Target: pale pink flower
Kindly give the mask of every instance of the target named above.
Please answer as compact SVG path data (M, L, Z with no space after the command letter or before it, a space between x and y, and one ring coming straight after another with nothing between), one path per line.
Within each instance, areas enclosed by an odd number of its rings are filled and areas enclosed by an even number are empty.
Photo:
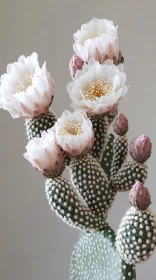
M113 59L115 63L116 64L117 64L120 54L119 52L118 37L117 27L115 27L112 21L105 19L100 19L94 18L87 23L82 25L80 30L79 30L74 34L74 38L75 42L73 46L75 52L84 62L88 62L89 58L94 58L101 63L102 63L107 59Z
M70 113L69 111L65 111L62 115L57 121L52 129L55 135L55 138L59 146L68 154L73 157L82 155L83 156L87 154L89 152L93 145L94 141L94 137L92 125L91 121L88 118L86 114L78 113L79 112Z
M63 171L65 167L64 160L60 147L57 144L54 138L54 135L51 129L47 131L49 132L43 131L41 137L41 138L34 137L33 139L29 141L26 147L27 152L23 155L32 165L35 169L39 171L45 176L49 178L52 178L60 175Z
M53 100L54 82L49 73L47 72L46 63L43 64L42 68L40 68L38 60L38 54L34 53L27 57L23 56L19 57L18 62L16 62L7 66L7 73L1 76L0 93L0 107L10 112L10 113L13 118L17 118L21 117L28 118L36 117L48 111L49 107Z

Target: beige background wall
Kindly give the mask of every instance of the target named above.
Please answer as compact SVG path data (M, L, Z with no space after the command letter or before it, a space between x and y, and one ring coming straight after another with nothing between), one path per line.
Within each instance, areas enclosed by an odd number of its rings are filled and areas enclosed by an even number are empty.
M46 60L50 71L56 82L56 93L53 108L59 116L64 108L69 109L70 102L66 90L66 85L70 80L68 69L68 63L72 53L72 34L85 22L95 16L101 18L105 17L113 20L115 24L119 25L120 45L125 57L125 66L130 87L128 104L122 106L123 112L129 117L130 125L129 139L139 134L146 133L151 137L153 144L153 153L149 165L149 178L147 184L152 195L153 201L152 209L156 212L156 194L155 171L156 147L156 127L155 123L156 115L156 30L156 4L155 0L124 0L120 1L88 0L42 0L0 0L0 74L4 74L7 63L15 61L21 53L27 55L34 51L38 51L41 63ZM23 120L13 120L8 113L1 111L0 116L0 280L69 280L68 269L71 253L78 236L77 231L65 225L50 210L44 194L44 181L40 175L35 172L22 156L25 150L26 138ZM129 206L127 194L120 194L110 214L111 225L116 229L121 217ZM137 280L155 279L156 269L156 255L143 265L138 266Z

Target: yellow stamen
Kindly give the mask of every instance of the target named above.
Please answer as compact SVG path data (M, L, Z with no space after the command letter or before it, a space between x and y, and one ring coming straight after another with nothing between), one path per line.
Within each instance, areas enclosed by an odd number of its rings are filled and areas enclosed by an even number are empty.
M91 39L97 38L98 37L102 34L104 33L102 32L97 32L97 33L91 36Z
M110 95L112 90L112 86L110 82L109 81L105 81L102 79L101 79L97 81L93 81L88 88L86 88L83 92L84 95L86 100L88 100L92 101L97 100L101 97L104 96L108 96Z
M69 122L65 123L65 124L62 130L59 131L59 135L67 135L69 134L76 137L81 136L79 135L83 134L82 125L82 123L77 123L72 120Z
M28 87L32 85L33 75L34 77L33 73L28 74L30 75L26 74L20 84L18 84L16 88L16 92L19 93L23 91L25 92L26 91Z

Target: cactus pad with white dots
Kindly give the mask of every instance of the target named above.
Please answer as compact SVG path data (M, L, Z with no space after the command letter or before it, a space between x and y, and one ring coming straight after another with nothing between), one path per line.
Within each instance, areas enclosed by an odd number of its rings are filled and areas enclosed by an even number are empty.
M52 111L48 111L47 113L43 114L37 118L27 119L26 122L26 129L28 140L30 140L35 137L41 137L41 135L44 130L46 131L52 127L53 127L57 119L55 115Z
M117 107L115 110L111 111L110 112L106 114L108 118L109 126L111 124L117 115L118 111Z
M94 158L90 155L86 155L85 157L78 159L76 158L71 160L70 169L71 179L73 184L76 188L87 204L93 213L99 216L105 216L113 201L116 193L116 190L109 185L109 182L106 175L101 167Z
M109 180L111 176L111 168L113 156L113 146L114 138L115 138L113 134L111 132L107 138L107 140L104 152L102 157L101 164L102 167L105 173L107 174Z
M137 163L133 161L129 161L131 162L126 162L120 169L116 175L112 178L111 182L113 187L114 187L118 190L116 191L127 191L131 189L136 181L141 181L139 182L145 183L145 182L147 178L147 167L146 165Z
M128 150L128 143L127 136L125 135L123 136L117 136L113 143L113 158L111 166L111 177L113 177L118 171L121 167L123 163L124 163L127 156Z
M94 136L94 144L91 151L90 150L90 154L100 162L102 158L103 153L106 141L108 128L109 126L108 117L106 116L90 116L90 120L91 120L93 126Z
M110 227L106 227L102 232L87 233L81 237L76 246L72 256L70 272L70 280L105 280L103 279L110 280L136 280L135 266L129 265L124 262L117 253L114 245L115 237L114 231Z
M117 250L121 257L126 263L130 264L134 264L142 262L148 259L153 253L156 246L156 219L154 214L149 210L142 211L138 211L133 207L131 207L122 219L121 223L117 232L116 241L116 246Z
M47 179L46 184L46 195L50 206L61 219L73 227L86 231L92 231L99 230L105 227L106 225L105 219L101 219L101 218L96 216L90 211L88 207L84 206L80 199L78 197L75 191L70 184L67 179L64 178L60 176L53 179Z

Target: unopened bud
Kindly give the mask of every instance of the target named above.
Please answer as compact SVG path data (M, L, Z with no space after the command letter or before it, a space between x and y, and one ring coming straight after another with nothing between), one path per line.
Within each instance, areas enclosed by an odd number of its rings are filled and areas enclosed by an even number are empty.
M70 61L69 67L70 73L72 78L74 78L77 70L81 70L83 66L84 62L83 63L82 59L75 54L74 54Z
M126 134L128 130L128 120L125 116L124 114L120 113L118 117L116 119L114 125L114 130L118 135L122 136Z
M150 156L151 155L152 145L150 141L150 138L145 135L144 135L137 137L133 139L130 145L130 149L129 151L131 156L135 161L139 163L143 163L147 161L147 160Z
M147 209L151 203L151 198L150 194L148 190L141 182L137 181L134 185L130 192L129 197L129 201L133 207L134 207L138 210L143 211Z

